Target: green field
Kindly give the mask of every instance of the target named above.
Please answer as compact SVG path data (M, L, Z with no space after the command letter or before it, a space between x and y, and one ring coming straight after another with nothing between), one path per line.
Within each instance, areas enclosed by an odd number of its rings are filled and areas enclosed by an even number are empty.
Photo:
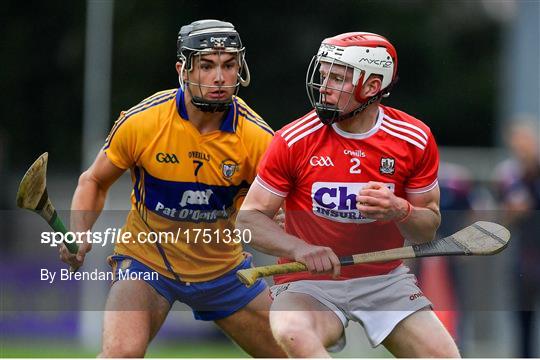
M180 342L176 344L155 344L151 345L145 356L155 358L238 358L247 357L246 353L234 345L226 342L198 342L184 343ZM0 358L10 357L15 358L67 358L80 357L95 358L99 350L86 350L68 343L46 342L40 341L36 342L29 339L27 342L17 341L4 343L0 344Z
M151 345L147 352L146 357L155 358L248 358L247 354L233 344L226 341L198 342L196 341L187 343L179 341L178 343L155 343ZM0 344L0 358L95 358L99 350L85 349L67 342L47 342L42 340L36 341L29 339L26 342L21 340L11 341L5 341ZM371 358L390 357L389 353L381 347L376 350L372 350L367 347L359 351L344 351L336 354L332 354L333 357L353 357L357 358L366 357Z

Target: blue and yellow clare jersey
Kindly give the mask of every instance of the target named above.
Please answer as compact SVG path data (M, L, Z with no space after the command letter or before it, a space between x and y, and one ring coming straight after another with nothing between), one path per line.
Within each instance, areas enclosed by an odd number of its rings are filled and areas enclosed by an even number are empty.
M173 89L156 93L129 110L122 113L110 132L103 149L110 161L119 168L130 169L133 185L131 200L132 206L122 232L131 233L131 241L116 243L115 253L123 254L134 258L169 278L177 278L186 282L196 282L212 280L231 270L243 261L242 242L249 240L249 234L240 234L234 230L235 218L249 187L256 176L258 164L273 137L273 130L239 98L235 96L218 130L201 135L188 118L182 89Z

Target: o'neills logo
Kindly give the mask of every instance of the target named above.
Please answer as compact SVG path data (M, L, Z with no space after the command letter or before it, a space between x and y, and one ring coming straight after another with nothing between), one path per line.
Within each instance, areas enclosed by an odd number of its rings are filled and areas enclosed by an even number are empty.
M421 292L420 292L410 295L409 300L412 301L416 300L417 299L426 296Z
M363 151L358 149L356 150L350 150L346 149L345 151L344 149L344 154L347 155L359 157L363 158L367 156L366 155Z

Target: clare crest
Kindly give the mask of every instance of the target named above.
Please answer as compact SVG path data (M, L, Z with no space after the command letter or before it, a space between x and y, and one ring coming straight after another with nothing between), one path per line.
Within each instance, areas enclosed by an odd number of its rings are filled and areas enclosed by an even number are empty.
M238 171L239 171L239 165L234 160L228 159L222 162L220 167L222 172L223 177L229 180L230 180L233 175Z

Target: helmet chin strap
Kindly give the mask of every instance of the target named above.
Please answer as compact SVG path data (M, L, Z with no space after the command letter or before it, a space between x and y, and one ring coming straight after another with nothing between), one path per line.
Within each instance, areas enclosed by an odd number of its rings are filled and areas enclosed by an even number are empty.
M208 100L193 94L190 88L190 84L201 87L215 87L189 81L189 78L184 82L182 75L179 78L180 87L181 87L183 91L188 91L191 97L191 103L202 112L213 113L227 111L232 103L232 97L226 100ZM220 87L225 88L236 88L235 95L238 91L238 86L240 85L246 88L249 84L251 79L249 69L244 58L242 56L242 68L238 74L238 83L235 85L225 85ZM189 71L185 68L186 60L184 60L179 74L184 74L184 71ZM245 78L241 75L243 70Z
M191 84L200 86L202 85L192 82L186 81L181 83L182 88L185 92L186 88L190 95L191 99L191 103L201 111L209 113L222 112L227 111L232 103L232 98L225 100L209 100L202 98L204 97L195 96L192 92L189 85ZM222 87L228 87L227 85Z
M203 112L212 113L219 112L223 112L229 109L229 108L233 100L225 101L218 101L206 100L200 97L191 96L191 103Z
M331 125L337 123L355 116L367 108L369 105L378 100L383 96L382 92L370 98L365 102L355 109L343 115L339 115L340 111L338 107L334 106L326 106L323 104L317 103L316 110L318 116L323 124L327 125Z

